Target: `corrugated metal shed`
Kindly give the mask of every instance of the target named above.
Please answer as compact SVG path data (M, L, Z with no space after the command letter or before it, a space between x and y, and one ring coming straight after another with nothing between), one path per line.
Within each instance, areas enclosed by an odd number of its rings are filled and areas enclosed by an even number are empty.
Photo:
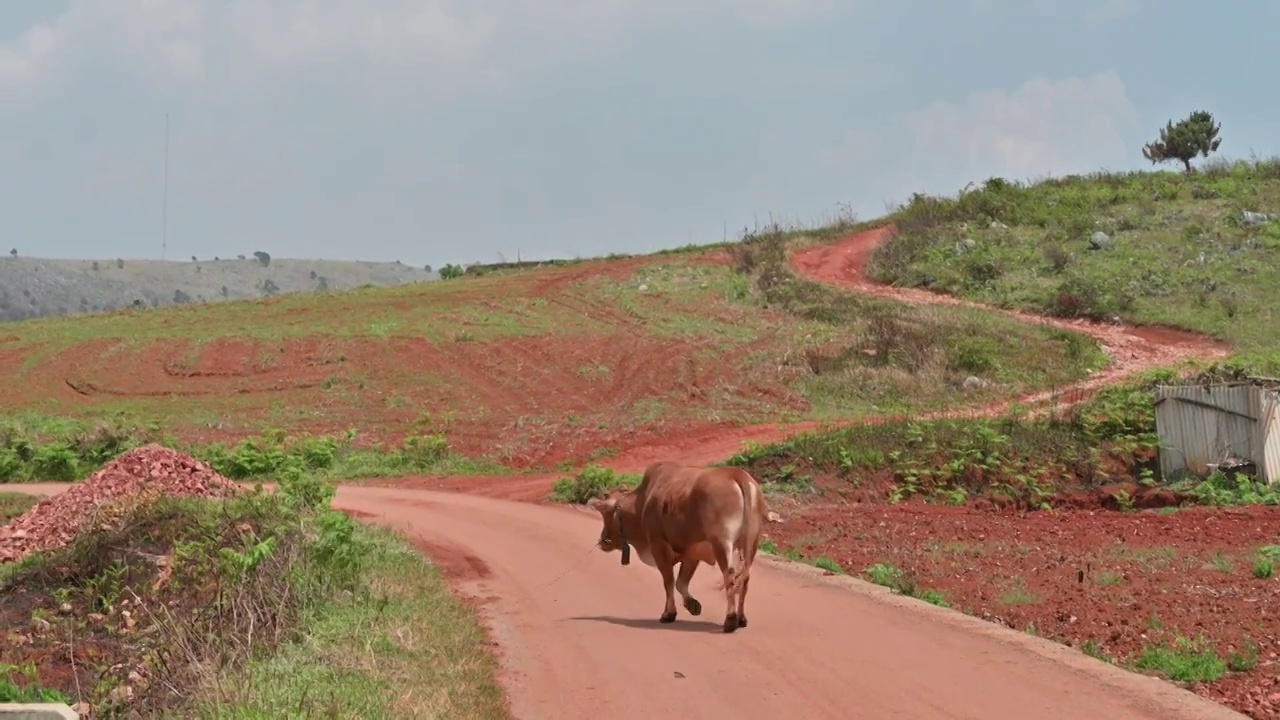
M1155 402L1156 427L1160 445L1160 467L1163 478L1174 480L1185 474L1204 476L1224 461L1243 460L1256 465L1259 479L1271 484L1280 478L1280 393L1251 383L1225 384L1157 386Z

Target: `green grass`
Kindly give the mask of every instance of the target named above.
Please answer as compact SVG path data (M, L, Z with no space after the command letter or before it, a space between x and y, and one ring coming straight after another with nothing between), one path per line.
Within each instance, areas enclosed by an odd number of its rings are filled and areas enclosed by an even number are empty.
M957 295L993 305L1061 316L1120 317L1133 322L1167 324L1208 333L1232 341L1242 353L1265 356L1255 359L1262 370L1279 368L1280 329L1272 320L1280 304L1274 289L1280 282L1280 221L1252 225L1242 221L1242 211L1280 213L1280 158L1250 162L1208 161L1197 173L1161 172L1103 173L1054 179L1030 186L993 178L977 189L951 198L915 196L892 216L898 233L873 255L869 270L877 280ZM1093 250L1090 238L1098 230L1110 235L1111 247Z
M1112 468L1117 461L1137 474L1157 445L1149 393L1141 385L1110 388L1070 416L1034 422L1011 418L977 421L909 421L849 426L832 432L806 433L769 446L749 445L727 462L747 468L768 486L778 483L794 484L798 478L828 477L855 487L871 480L889 478L893 480L885 500L892 503L919 496L936 503L957 504L973 496L1005 497L1032 507L1043 507L1056 490L1096 483L1104 465Z
M924 588L918 588L910 575L898 567L882 563L877 563L864 569L862 573L866 579L873 583L887 588L896 593L921 600L942 607L950 607L942 593L936 590Z
M1227 670L1227 663L1210 647L1206 643L1194 642L1182 637L1177 637L1171 646L1164 644L1150 644L1144 647L1134 662L1134 667L1139 670L1153 671L1172 681L1210 683L1221 679Z
M256 661L222 680L223 697L201 700L198 715L211 718L334 717L506 718L503 693L495 680L496 663L486 648L486 637L472 612L451 594L440 572L396 534L381 530L361 530L369 546L365 583L371 598L336 602L302 620L301 639L264 660Z
M402 539L388 531L362 526L329 506L334 488L314 476L282 478L277 493L254 492L223 500L164 497L151 503L99 507L99 519L64 548L0 567L0 629L6 665L0 666L0 697L59 697L89 703L103 716L264 717L505 717L505 706L483 630L465 604L450 593L439 571ZM67 662L74 641L77 663ZM11 634L27 633L21 645Z
M839 290L794 276L786 259L794 249L808 242L824 241L841 233L788 233L776 227L749 236L731 249L737 271L751 277L754 302L793 317L798 335L806 339L776 363L813 406L809 417L825 419L965 405L1070 383L1107 363L1104 352L1087 336L1019 321L994 312L935 306L912 306ZM964 381L972 375L986 382L981 388L963 388Z
M627 490L635 488L641 480L641 476L637 474L620 474L610 469L592 464L570 477L562 478L556 481L550 493L550 499L556 502L572 504L585 504L592 499L604 497L615 490Z
M474 474L501 471L494 463L466 459L453 452L443 433L411 435L397 447L358 446L359 433L353 430L339 436L290 436L278 430L259 437L247 438L234 445L213 444L196 446L176 444L155 427L122 421L97 423L27 414L0 424L0 483L36 481L64 482L81 480L124 451L149 442L157 442L186 451L231 479L270 479L289 474L306 473L331 479L392 477L416 474Z
M27 494L7 492L0 492L0 525L24 513L38 502L40 498Z

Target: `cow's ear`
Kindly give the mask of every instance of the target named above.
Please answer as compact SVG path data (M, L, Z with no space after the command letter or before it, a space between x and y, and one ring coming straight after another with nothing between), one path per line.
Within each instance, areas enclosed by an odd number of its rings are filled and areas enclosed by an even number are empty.
M593 498L588 501L589 506L604 514L613 508L616 503L616 499L611 496L604 498Z

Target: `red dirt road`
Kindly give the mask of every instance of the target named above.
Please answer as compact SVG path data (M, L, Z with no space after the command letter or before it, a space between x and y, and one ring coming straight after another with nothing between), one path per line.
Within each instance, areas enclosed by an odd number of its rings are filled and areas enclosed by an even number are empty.
M727 637L719 628L724 603L705 567L691 585L705 606L701 618L682 614L673 626L658 625L663 593L657 573L645 566L620 567L617 554L606 555L593 548L598 516L589 510L511 502L451 493L343 486L334 504L358 517L397 529L429 553L462 593L480 607L498 643L514 718L565 720L608 716L622 720L641 720L664 715L713 720L736 718L992 719L1225 720L1244 716L1168 684L1121 670L1056 644L842 578L823 577L819 570L762 559L757 563L748 603L751 626ZM37 493L56 492L66 486L18 486Z
M648 718L663 714L692 718L909 718L1200 719L1245 717L1168 683L1122 671L1055 643L876 589L867 584L761 558L749 598L751 627L727 637L719 631L723 597L712 589L715 575L704 567L691 585L705 607L699 619L682 613L674 626L656 623L663 595L658 573L640 564L625 568L593 547L599 524L593 511L500 500L502 496L536 500L547 493L549 476L515 478L418 478L395 483L398 487L343 486L334 504L366 520L391 526L417 542L450 575L459 591L476 602L499 644L513 715L519 718ZM1186 335L1071 323L1072 327L1104 339L1116 365L1077 386L1059 402L1081 399L1087 391L1124 374L1189 357L1218 357L1225 351ZM797 254L792 265L806 277L913 302L952 303L950 298L875 287L860 278L862 263L884 231L878 230ZM809 426L700 434L628 452L609 463L618 469L635 470L657 457L705 462L724 459L746 439L775 440ZM18 491L58 492L59 486L14 486ZM418 488L436 486L469 494L429 492ZM965 414L995 413L993 407L972 409Z

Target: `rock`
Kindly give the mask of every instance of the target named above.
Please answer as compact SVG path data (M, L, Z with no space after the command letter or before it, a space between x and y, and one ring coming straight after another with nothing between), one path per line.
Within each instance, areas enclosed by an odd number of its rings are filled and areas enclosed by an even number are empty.
M123 453L84 481L57 495L42 501L0 529L0 562L18 561L33 553L59 549L70 543L87 519L104 515L103 509L124 500L161 494L201 497L223 497L240 491L234 483L191 456L154 444L148 444ZM69 606L62 612L70 612Z
M643 293L648 291L649 287L647 284L642 284L638 287L638 291Z
M1241 211L1240 220L1242 224L1250 226L1268 223L1276 219L1276 214L1267 214L1245 210Z
M971 390L985 388L988 383L981 378L972 375L965 378L962 385L964 390Z
M108 699L117 703L126 703L132 699L134 692L132 687L128 685L123 685L115 688L109 692Z
M1007 225L999 221L993 221L989 224L991 229L1007 229L1008 227Z
M766 515L766 521L774 523L782 523L783 521L782 517L778 513L774 511L768 511Z
M1112 245L1112 241L1110 237L1107 233L1100 231L1095 231L1090 238L1090 243L1093 248L1099 250L1110 248Z

